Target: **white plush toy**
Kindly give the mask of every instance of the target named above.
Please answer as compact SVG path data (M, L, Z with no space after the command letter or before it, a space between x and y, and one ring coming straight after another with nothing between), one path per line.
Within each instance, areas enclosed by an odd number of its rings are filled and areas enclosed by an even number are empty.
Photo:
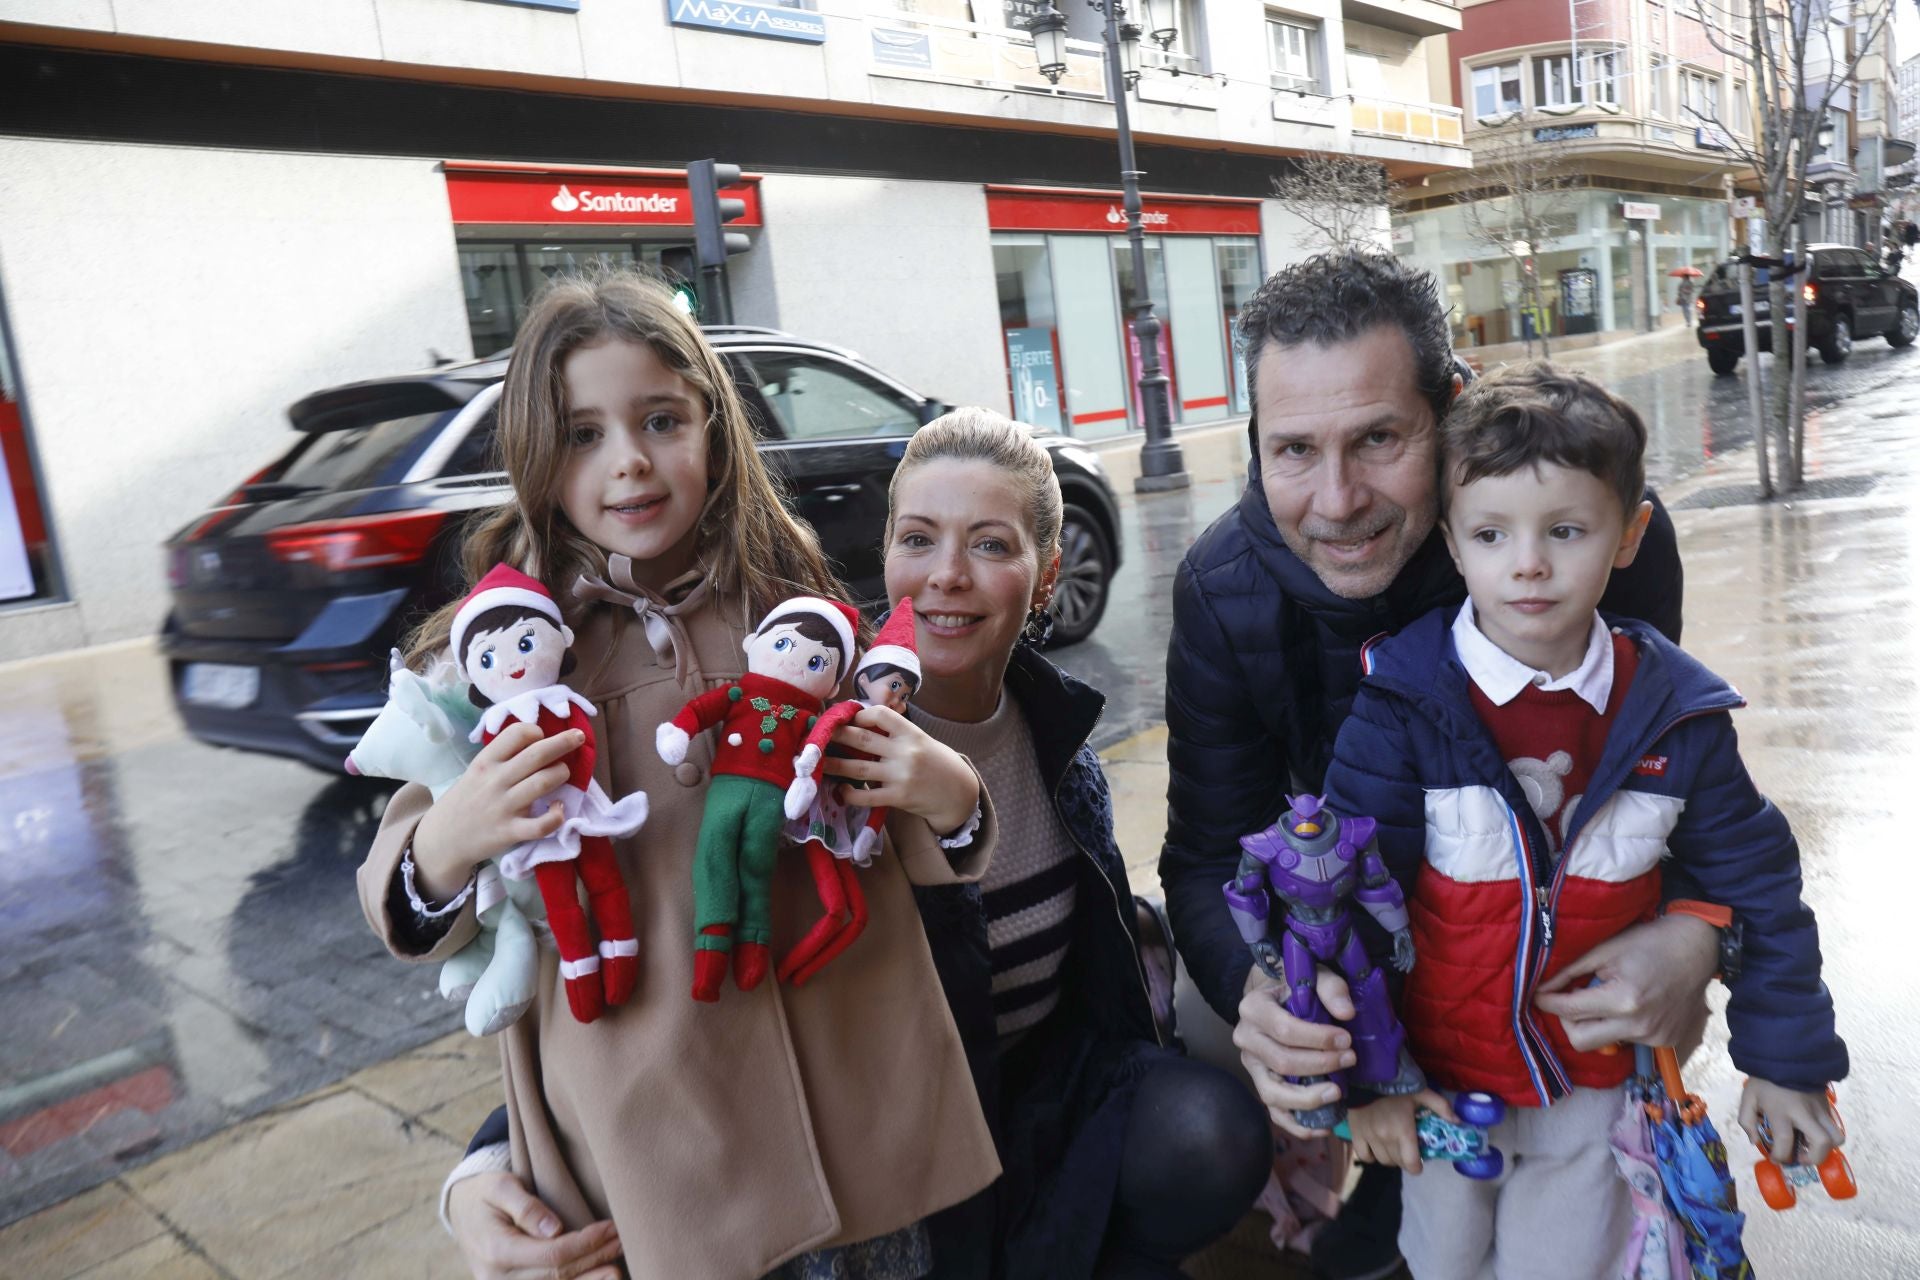
M481 711L468 699L466 683L453 663L439 660L424 677L409 671L397 650L391 654L389 700L345 761L348 773L416 782L428 787L436 801L457 780L480 747L468 739ZM448 1000L464 1000L466 1029L475 1036L492 1035L514 1022L533 1001L538 979L538 947L546 913L535 881L507 881L490 861L480 869L475 893L480 930L475 939L442 966L438 990Z

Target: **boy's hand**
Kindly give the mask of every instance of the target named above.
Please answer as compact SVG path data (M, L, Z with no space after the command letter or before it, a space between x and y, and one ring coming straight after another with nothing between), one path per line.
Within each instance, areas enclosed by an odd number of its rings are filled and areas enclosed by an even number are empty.
M1844 1144L1844 1136L1824 1092L1801 1092L1757 1078L1750 1078L1743 1089L1738 1120L1750 1139L1779 1165L1798 1164L1818 1165L1833 1150ZM1763 1143L1759 1123L1764 1117L1770 1130L1771 1146Z
M1419 1174L1423 1167L1416 1131L1415 1111L1423 1107L1451 1121L1457 1120L1448 1101L1435 1090L1425 1089L1415 1094L1383 1098L1369 1105L1350 1110L1348 1118L1354 1158L1366 1162L1394 1165L1412 1174Z

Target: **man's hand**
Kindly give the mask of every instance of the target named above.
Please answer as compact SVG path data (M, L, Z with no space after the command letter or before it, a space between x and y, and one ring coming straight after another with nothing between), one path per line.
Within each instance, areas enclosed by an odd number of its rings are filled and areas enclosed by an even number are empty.
M1589 1051L1620 1042L1679 1048L1682 1059L1700 1041L1707 1013L1703 993L1718 967L1718 935L1712 926L1694 917L1677 914L1635 926L1593 948L1540 986L1534 1002L1538 1008L1561 1019L1574 1049Z
M509 1172L493 1172L461 1179L449 1192L448 1217L455 1240L473 1277L485 1280L619 1280L622 1247L611 1221L599 1221L575 1232L565 1232L558 1217Z
M1328 1104L1340 1099L1341 1089L1330 1081L1309 1085L1291 1085L1285 1077L1325 1076L1355 1064L1350 1035L1343 1027L1306 1022L1292 1015L1285 1006L1286 987L1255 966L1250 972L1232 1040L1273 1123L1296 1137L1319 1136L1327 1131L1303 1128L1291 1113ZM1345 1021L1355 1016L1346 982L1338 975L1322 969L1315 984L1321 1003L1334 1018Z

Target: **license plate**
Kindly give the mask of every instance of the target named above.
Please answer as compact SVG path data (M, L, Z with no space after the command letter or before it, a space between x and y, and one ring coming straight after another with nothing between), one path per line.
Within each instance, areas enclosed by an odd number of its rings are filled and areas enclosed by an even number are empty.
M184 700L191 704L225 709L237 709L251 705L259 694L259 669L249 666L203 663L192 663L187 666L183 677L182 694Z

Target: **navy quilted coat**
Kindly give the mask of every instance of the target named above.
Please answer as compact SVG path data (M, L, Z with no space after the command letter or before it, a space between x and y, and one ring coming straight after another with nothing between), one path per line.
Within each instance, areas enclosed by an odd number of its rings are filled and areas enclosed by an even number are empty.
M1251 465L1249 483L1238 504L1218 518L1191 546L1176 575L1173 624L1167 655L1166 716L1169 732L1169 817L1159 869L1178 950L1202 993L1223 1017L1233 1022L1252 960L1227 911L1221 888L1237 869L1239 836L1270 825L1284 809L1287 792L1320 791L1338 729L1349 712L1361 678L1360 649L1370 638L1400 629L1437 607L1461 603L1466 591L1436 528L1385 592L1366 601L1338 598L1282 543ZM1676 642L1680 632L1682 575L1672 521L1656 498L1654 516L1634 566L1616 572L1601 606L1605 612L1646 620Z
M1797 1090L1815 1092L1848 1074L1848 1053L1836 1031L1812 912L1804 905L1798 847L1783 815L1757 791L1740 758L1730 712L1745 703L1729 685L1645 624L1620 619L1616 625L1638 647L1638 663L1598 763L1567 828L1563 853L1555 858L1532 806L1471 704L1470 681L1449 635L1455 609L1437 610L1368 651L1369 672L1340 734L1325 786L1331 808L1376 817L1383 859L1415 903L1415 915L1432 919L1407 994L1425 970L1429 998L1454 1011L1446 1017L1408 1008L1414 1038L1457 1066L1450 1087L1491 1089L1525 1105L1564 1095L1580 1078L1556 1023L1531 1005L1539 981L1569 959L1554 946L1560 924L1583 925L1605 902L1657 865L1667 879L1684 870L1696 896L1731 908L1744 931L1744 963L1726 1008L1732 1060L1741 1071ZM1503 1053L1449 1042L1461 1025L1500 1030ZM1390 956L1389 940L1367 920L1361 927L1377 957ZM1481 1070L1514 1072L1513 1078L1460 1080L1478 1059Z

